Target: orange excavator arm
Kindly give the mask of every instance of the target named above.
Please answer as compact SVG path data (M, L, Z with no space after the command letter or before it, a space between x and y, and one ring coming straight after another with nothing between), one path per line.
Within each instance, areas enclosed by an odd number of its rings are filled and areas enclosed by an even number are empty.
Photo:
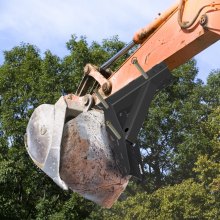
M213 1L209 0L180 0L180 2L171 7L152 23L135 34L133 41L100 67L89 64L84 68L84 76L75 94L70 94L60 98L55 105L44 104L38 107L32 115L27 128L27 151L35 163L39 167L63 189L70 189L95 202L105 207L111 207L126 187L131 176L142 179L143 169L139 147L135 144L138 133L145 118L152 99L156 93L168 85L173 79L171 71L220 39L220 0ZM137 44L141 45L124 63L114 74L109 68L112 63L126 53Z
M133 66L132 60L135 56L138 60L138 62L145 72L146 72L159 63L164 62L170 71L182 64L220 39L220 26L219 22L220 16L220 1L200 0L201 1L189 0L185 1L181 0L180 3L176 4L169 9L151 24L142 29L135 34L133 41L137 44L141 44L140 48L127 60L113 76L109 79L112 85L112 94L119 90L135 79L140 76L140 73L134 65Z

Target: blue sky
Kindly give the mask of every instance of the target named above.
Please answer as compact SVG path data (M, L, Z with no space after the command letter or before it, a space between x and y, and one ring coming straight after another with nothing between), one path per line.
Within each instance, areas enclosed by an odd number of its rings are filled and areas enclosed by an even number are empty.
M100 42L103 39L116 35L123 41L130 42L135 32L142 27L154 20L158 13L162 12L171 6L177 0L136 0L110 0L106 1L102 0L83 0L79 1L75 0L0 0L0 64L3 64L3 51L9 50L18 45L22 42L29 43L36 45L42 53L48 49L53 53L61 57L65 56L68 52L66 49L65 43L70 39L71 34L75 34L78 36L83 35L87 36L88 41L96 41ZM219 61L220 53L220 43L217 43L197 56L196 57L200 72L198 77L205 81L208 73L212 70L220 67Z

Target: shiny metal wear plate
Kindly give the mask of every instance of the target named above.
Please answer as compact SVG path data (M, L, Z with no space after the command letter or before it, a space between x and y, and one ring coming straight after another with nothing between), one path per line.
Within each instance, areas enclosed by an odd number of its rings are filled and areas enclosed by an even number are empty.
M66 112L66 107L67 109L66 102L62 96L55 105L44 104L35 109L31 117L27 127L27 150L36 165L40 168L62 188L66 190L69 189L64 182L60 178L59 172L60 162L60 151L64 125Z

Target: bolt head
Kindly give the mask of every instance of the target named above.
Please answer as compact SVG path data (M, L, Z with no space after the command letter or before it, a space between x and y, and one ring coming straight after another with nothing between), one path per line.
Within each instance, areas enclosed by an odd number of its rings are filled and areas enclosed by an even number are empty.
M108 95L111 91L111 87L112 89L110 82L107 83L107 82L103 84L102 87L102 91L103 91L105 95Z
M84 67L84 74L89 74L90 70L90 68L88 64Z
M45 135L47 131L47 129L45 125L42 125L40 129L40 131L41 135Z
M204 26L202 27L206 26L206 25L208 21L208 16L205 14L201 16L200 21L200 25Z

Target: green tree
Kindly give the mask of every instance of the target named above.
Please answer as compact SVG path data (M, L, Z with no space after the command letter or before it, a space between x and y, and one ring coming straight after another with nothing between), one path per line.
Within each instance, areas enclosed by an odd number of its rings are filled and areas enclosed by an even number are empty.
M59 194L61 191L56 187L34 166L26 152L24 145L24 135L28 120L34 108L46 100L49 101L51 97L48 89L44 92L45 89L49 87L53 94L54 101L59 96L51 90L54 88L52 76L50 79L50 86L45 78L50 74L51 67L54 67L54 61L50 66L48 60L52 60L53 56L47 52L45 55L45 60L42 62L39 51L36 47L28 44L24 44L9 51L5 52L5 60L0 69L0 90L1 98L0 113L1 117L0 121L1 125L1 145L0 174L0 186L1 190L0 199L0 212L3 219L6 218L24 219L33 217L36 213L36 205L40 199L45 197L46 188L49 188L48 196L55 193ZM46 184L45 188L40 188L41 184Z
M82 77L84 65L89 62L94 64L99 65L108 59L108 57L122 48L124 44L115 37L109 40L105 40L100 44L94 42L89 45L85 37L78 38L74 35L67 44L70 54L62 60L47 50L42 59L40 52L35 46L27 44L22 44L9 51L4 52L5 59L3 64L0 68L0 219L10 218L17 219L82 219L89 218L91 212L95 216L94 210L98 208L95 204L83 199L72 192L64 192L43 173L37 168L33 164L28 155L24 146L24 135L28 121L34 109L39 105L43 103L54 104L63 93L73 93L76 89L77 85Z
M99 66L125 45L115 37L104 41L100 44L96 42L88 43L85 37L72 36L67 44L70 54L63 59L58 58L49 51L45 51L43 59L38 49L30 44L23 44L4 53L6 59L0 69L0 218L27 219L142 219L214 219L219 213L218 208L220 200L219 133L220 76L219 71L212 72L205 86L201 80L194 80L198 72L195 60L191 60L174 71L176 79L172 85L156 96L149 111L148 117L141 130L138 143L142 150L146 181L141 184L142 188L131 182L128 189L117 204L109 211L103 210L94 204L71 192L64 192L51 181L48 177L35 167L26 152L23 138L28 120L35 107L43 103L49 103L54 104L63 93L74 93L81 78L84 65L88 63L92 63ZM112 66L114 71L123 61L125 57Z
M67 47L70 52L70 55L65 57L62 64L63 66L63 73L65 76L63 79L62 83L64 91L67 93L75 92L79 83L82 79L83 69L86 64L89 63L100 66L105 62L113 55L123 48L124 43L119 40L117 36L107 39L103 40L101 44L97 43L98 42L93 42L89 45L85 37L80 37L79 39L73 34L71 38L67 43ZM120 64L125 60L126 56L117 61L115 65L113 65L113 71Z
M201 81L191 81L192 89L185 91L185 95L179 100L175 100L174 94L178 95L181 90L181 84L185 80L179 79L169 88L156 97L150 111L151 116L145 123L154 119L155 120L148 129L150 130L153 137L161 137L156 135L163 127L164 118L169 117L166 122L172 119L170 126L165 125L163 132L170 130L170 143L176 143L176 145L168 145L166 151L169 160L163 161L163 158L158 157L159 161L158 164L164 163L168 164L168 168L164 174L160 168L160 177L163 177L162 187L158 188L153 185L157 181L155 177L156 173L150 174L146 172L147 180L145 187L152 189L144 192L139 192L134 196L130 196L127 200L119 202L110 210L103 211L104 219L202 219L218 219L220 214L219 204L220 206L220 166L219 162L220 136L220 117L219 100L220 102L219 79L220 73L217 71L211 74L207 81L207 85L201 84ZM175 108L175 115L179 115L175 119L172 114L168 117L164 109L169 109L169 105L174 105L178 107L180 102L181 108ZM170 99L162 99L168 93L174 95L169 98L173 99L172 103L167 102ZM160 98L160 102L157 107L155 101ZM157 139L152 143L157 147ZM155 126L156 119L160 122ZM171 142L173 137L176 142ZM178 128L183 130L176 130Z
M208 112L208 106L201 102L204 92L204 87L201 80L194 80L198 72L195 60L191 60L174 71L173 74L176 78L172 85L157 95L153 101L149 110L148 116L140 133L139 142L143 152L143 160L146 170L146 176L148 189L154 190L168 184L172 184L180 182L184 179L195 176L192 169L199 153L208 151L203 139L199 139L198 136L201 137L200 122L205 119Z
M218 215L217 216L218 211L215 203L215 199L213 195L208 193L202 185L193 181L192 179L189 179L173 186L168 186L164 188L159 189L151 194L145 193L139 193L134 197L129 197L126 201L122 202L118 202L111 210L107 210L103 211L104 219L113 220L125 219L152 220L173 219L177 220L186 219L195 219L199 220L206 219L215 219Z

